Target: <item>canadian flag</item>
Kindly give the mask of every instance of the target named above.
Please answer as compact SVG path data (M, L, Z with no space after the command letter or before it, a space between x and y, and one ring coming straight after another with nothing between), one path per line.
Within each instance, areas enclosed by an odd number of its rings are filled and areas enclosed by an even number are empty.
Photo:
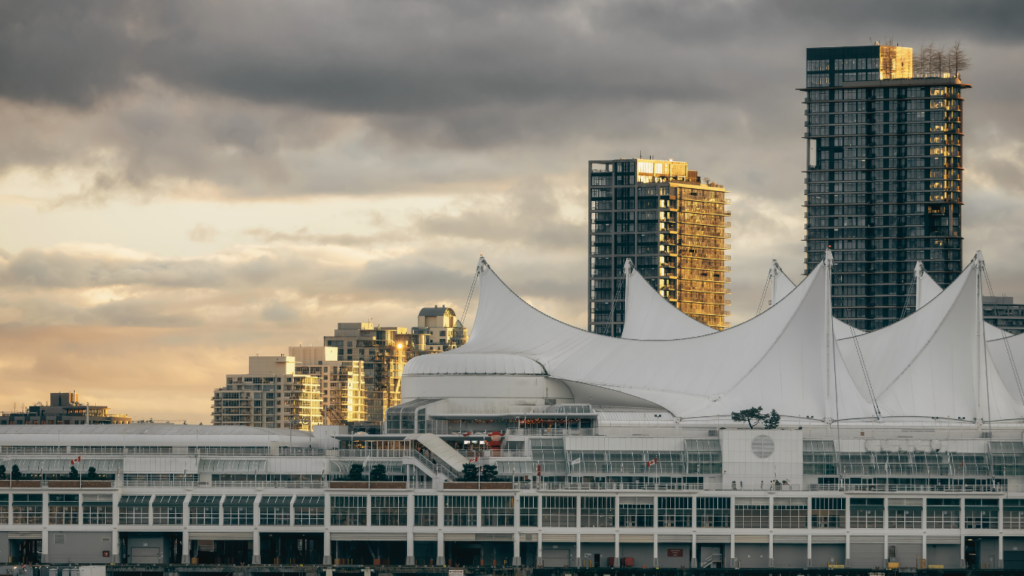
M651 460L646 462L646 464L648 468L656 464L657 464L657 458L655 458Z
M76 457L78 458L73 459L70 461L72 465L76 464L81 462L81 456Z
M477 455L474 459L473 461L474 463L479 461L479 455Z
M468 431L466 432L465 432L461 435L464 437L470 436L473 433Z

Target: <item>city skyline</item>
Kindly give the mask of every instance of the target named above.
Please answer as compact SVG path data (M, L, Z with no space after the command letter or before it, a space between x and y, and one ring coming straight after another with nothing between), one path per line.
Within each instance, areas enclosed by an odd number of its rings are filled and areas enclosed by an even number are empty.
M742 6L670 7L647 4L632 10L561 2L538 11L505 5L497 12L427 6L415 15L386 16L371 6L311 7L288 18L271 6L251 9L231 34L219 23L233 16L231 6L179 5L151 11L136 6L79 7L64 15L38 4L4 8L0 28L5 64L0 81L0 115L8 128L0 139L0 363L9 371L0 392L9 403L34 403L42 390L77 389L84 400L115 406L134 417L209 422L208 394L252 354L280 354L293 344L318 345L338 321L371 317L377 325L411 325L414 311L443 301L460 310L481 251L539 308L582 327L586 326L587 212L583 167L588 159L645 156L682 159L728 187L732 199L731 324L753 316L772 256L790 273L801 271L805 148L799 132L804 107L793 89L804 84L806 47L861 46L888 36L905 46L960 41L975 61L963 80L971 85L965 171L964 254L984 248L997 293L1023 298L1024 265L1017 262L1016 224L1024 214L1021 116L1013 107L1020 79L1005 68L1024 53L1016 4L922 10L920 5L842 5L818 16L812 3L767 3ZM169 393L161 407L152 407L151 384ZM33 22L35 42L17 32L23 22ZM496 34L479 35L481 24L496 25ZM359 32L378 22L376 38ZM442 29L448 41L421 32ZM128 34L129 21L146 33ZM710 38L730 48L711 49Z

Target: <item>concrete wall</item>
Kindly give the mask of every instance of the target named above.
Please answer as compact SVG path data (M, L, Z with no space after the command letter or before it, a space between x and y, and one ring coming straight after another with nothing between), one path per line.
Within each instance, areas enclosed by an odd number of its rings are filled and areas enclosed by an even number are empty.
M901 568L908 567L916 567L919 560L921 558L922 548L920 540L913 544L903 543L895 543L890 541L890 547L895 546L896 550L896 560L899 564Z
M167 563L171 562L170 553L170 544L167 538L157 535L138 535L128 534L124 536L126 543L124 549L128 563L136 563L140 561L139 558L147 558L148 551L154 549L158 550L159 563ZM138 558L133 558L133 549L140 549L134 553ZM142 560L148 563L149 560Z
M4 532L0 532L0 563L6 563L11 555L10 547L7 533Z
M935 545L929 544L927 547L927 561L928 565L940 565L947 569L955 569L960 567L960 549L959 545L943 545L945 544Z
M978 557L979 567L992 568L998 567L998 538L981 538L978 547Z
M108 532L48 532L48 558L50 563L109 563L115 561L111 556L103 557L103 551L112 552L112 534ZM63 539L63 544L57 542Z
M735 549L736 559L739 563L739 567L744 569L749 568L762 568L769 567L769 549L768 544L736 544Z
M851 543L850 560L846 567L851 568L883 568L885 564L885 557L887 553L885 550L882 542L874 543L858 543L855 541Z
M620 554L622 558L633 558L634 562L634 567L643 567L641 566L653 567L654 550L653 543L620 543Z
M812 552L811 567L827 567L830 563L843 565L845 562L845 543L843 544L816 544L812 545Z
M595 555L600 555L600 565L603 567L607 567L607 559L614 556L614 543L593 543L581 542L581 556L587 554L591 554L591 562L595 560ZM581 560L585 560L585 558L581 558Z
M690 544L678 543L659 543L658 552L659 567L668 568L690 568L692 551ZM669 549L678 550L682 550L682 557L669 557Z
M774 567L781 568L805 568L807 565L807 544L780 544L776 543L774 546Z

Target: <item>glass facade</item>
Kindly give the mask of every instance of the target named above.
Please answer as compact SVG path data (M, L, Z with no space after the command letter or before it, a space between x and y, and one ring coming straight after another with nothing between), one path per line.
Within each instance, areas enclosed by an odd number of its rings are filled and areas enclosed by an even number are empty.
M609 161L590 161L589 166L590 231L589 328L592 332L621 337L625 311L624 263L629 258L641 275L664 297L678 309L709 326L719 329L728 327L727 318L729 271L726 239L730 237L726 193L724 187L701 177L684 162L644 159L621 159Z
M862 331L885 327L913 311L915 282L913 272L916 261L922 261L928 273L944 288L960 273L962 260L961 210L962 204L963 89L971 87L954 77L913 77L912 49L887 46L808 48L805 122L807 143L805 273L809 273L823 258L826 249L833 250L833 308L835 316Z

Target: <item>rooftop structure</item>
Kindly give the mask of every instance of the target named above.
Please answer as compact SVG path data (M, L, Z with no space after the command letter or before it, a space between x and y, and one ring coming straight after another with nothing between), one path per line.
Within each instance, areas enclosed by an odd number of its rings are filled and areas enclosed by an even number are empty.
M427 338L426 345L429 352L437 352L454 349L466 342L466 331L453 309L443 305L439 305L432 307L426 307L421 309L418 315L418 326L412 330L414 334L425 334Z
M59 392L50 394L50 405L41 405L32 406L21 412L0 413L0 425L34 425L57 424L128 424L132 423L132 418L124 414L110 414L106 406L82 404L76 392Z
M338 349L330 346L299 346L289 348L289 354L296 357L296 374L314 376L320 381L323 417L325 423L332 425L344 424L350 422L361 422L367 420L366 400L367 394L364 371L363 361L338 360Z
M295 373L295 357L286 355L273 356L249 356L249 371L245 374L231 374L226 376L226 386L216 389L212 401L213 425L252 426L266 428L293 428L306 430L323 423L321 385L318 377Z

